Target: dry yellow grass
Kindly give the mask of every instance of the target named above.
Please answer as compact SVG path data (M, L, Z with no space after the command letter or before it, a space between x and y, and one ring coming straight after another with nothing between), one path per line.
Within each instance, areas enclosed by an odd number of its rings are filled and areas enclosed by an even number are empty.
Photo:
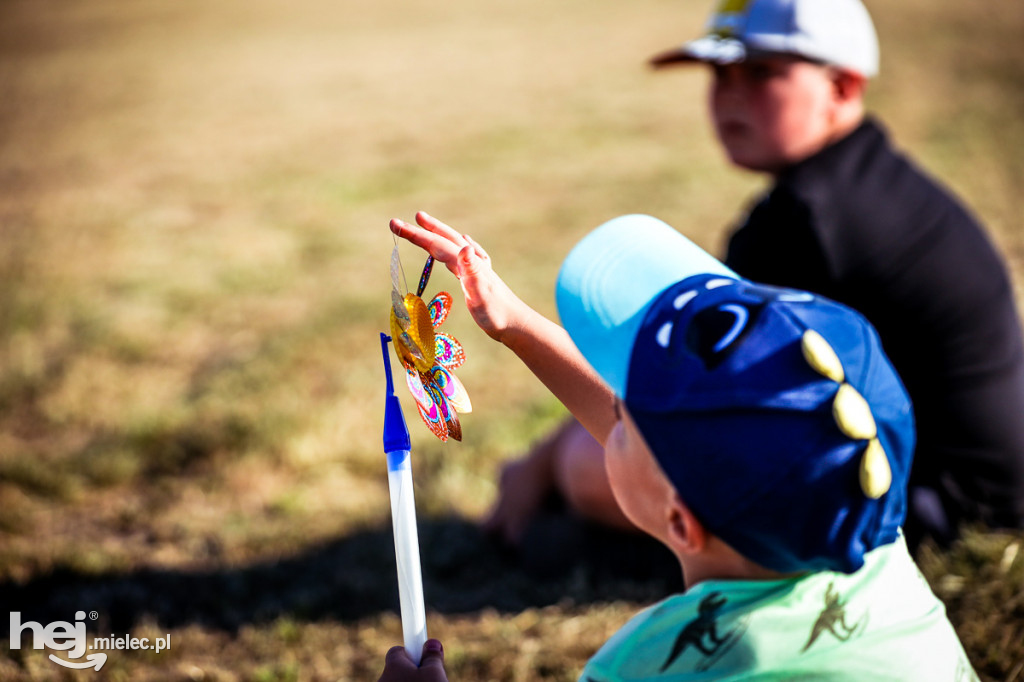
M656 214L714 251L764 180L729 169L708 133L702 70L653 75L643 64L648 55L696 33L708 2L539 0L429 3L418 0L211 3L6 0L0 11L0 593L90 598L142 589L143 601L124 607L132 631L172 631L180 643L169 655L112 655L107 679L370 679L400 630L388 592L354 611L341 602L360 562L380 560L366 589L389 585L387 492L380 452L380 358L376 333L387 324L389 218L427 209L484 242L507 280L541 310L552 314L551 285L561 258L578 236L607 219L630 211ZM1018 290L1024 281L1024 44L1024 4L911 0L871 3L883 44L883 75L871 88L870 103L919 162L953 186L981 216L1011 263ZM477 518L493 499L495 469L558 419L561 410L528 374L457 311L446 325L466 344L470 359L461 374L475 401L464 444L441 446L413 424L420 509L428 519ZM461 679L571 679L591 651L637 606L602 588L588 591L571 582L573 604L535 595L510 614L485 607L501 594L433 612L430 632L445 638L453 673ZM59 679L57 668L40 656L14 657L0 650L0 679ZM428 568L459 577L458 562L496 558L467 545L427 560ZM1007 679L1021 671L1019 650L1003 659L979 647L988 679ZM188 604L191 591L209 600L178 609L156 605L157 588ZM439 524L437 537L468 544L472 530ZM437 272L429 290L458 287L448 273ZM1024 636L1022 605L1003 631ZM416 271L420 256L403 248L407 271ZM956 570L936 559L932 575ZM957 617L971 617L960 595Z

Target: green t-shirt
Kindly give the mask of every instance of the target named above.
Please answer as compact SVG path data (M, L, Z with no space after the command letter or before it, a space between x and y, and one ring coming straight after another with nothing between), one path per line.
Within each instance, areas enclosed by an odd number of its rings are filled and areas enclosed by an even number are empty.
M629 680L873 680L937 682L966 682L978 680L948 619L943 604L936 598L911 558L902 537L894 543L873 550L866 557L865 566L851 575L827 571L777 581L707 581L654 605L634 617L605 644L588 663L580 679L586 682L615 682Z

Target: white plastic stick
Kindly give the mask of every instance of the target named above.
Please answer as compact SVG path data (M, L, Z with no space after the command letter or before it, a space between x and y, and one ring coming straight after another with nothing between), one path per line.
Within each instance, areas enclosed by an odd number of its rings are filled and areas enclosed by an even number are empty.
M414 662L419 665L423 646L427 638L424 600L411 468L410 451L401 450L387 453L389 483L402 623L405 649Z

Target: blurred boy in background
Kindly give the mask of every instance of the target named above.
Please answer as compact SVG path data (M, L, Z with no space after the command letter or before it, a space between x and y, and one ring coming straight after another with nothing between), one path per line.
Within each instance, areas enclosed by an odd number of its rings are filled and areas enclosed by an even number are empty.
M864 314L879 332L882 343L914 401L919 449L910 481L910 509L906 532L912 548L926 535L946 544L964 522L980 522L993 527L1024 527L1024 378L1024 346L1007 269L976 221L952 196L892 148L880 123L865 114L863 99L867 81L878 73L878 45L871 19L859 0L722 0L712 14L705 36L653 58L656 68L694 62L711 67L710 112L717 136L730 160L742 168L771 175L775 183L731 237L725 262L739 274L760 282L805 289L846 304ZM484 526L514 545L549 492L556 489L579 515L619 527L632 525L615 503L604 469L602 446L572 419L524 457L507 465L501 477L501 495Z
M646 216L628 216L608 222L583 239L566 258L558 279L557 302L564 329L539 315L512 293L491 268L489 258L476 241L421 213L415 226L392 220L392 231L429 251L459 277L471 315L489 335L512 349L604 445L604 462L617 506L630 522L667 546L678 559L687 589L636 615L593 656L580 678L592 682L651 679L783 679L968 681L977 679L940 603L914 565L901 532L915 442L911 404L870 323L851 309L805 292L758 285L742 279L664 223ZM388 651L381 682L446 680L440 641L427 642L419 669L400 646Z

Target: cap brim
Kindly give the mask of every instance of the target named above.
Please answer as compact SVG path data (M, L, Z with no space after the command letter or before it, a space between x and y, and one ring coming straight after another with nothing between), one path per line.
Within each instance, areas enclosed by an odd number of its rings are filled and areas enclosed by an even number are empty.
M596 228L576 245L563 262L556 286L556 300L562 324L586 359L619 397L624 396L633 342L649 305L660 293L673 284L694 275L710 274L739 279L733 271L664 222L647 215L627 215L612 220Z
M744 61L747 57L747 49L743 43L733 38L722 38L716 35L707 35L695 40L691 41L681 46L655 55L648 61L653 67L659 68L672 65L698 62L703 63L728 64Z
M661 68L678 64L697 63L701 61L687 52L684 48L677 48L657 54L650 58L648 63L655 68Z

